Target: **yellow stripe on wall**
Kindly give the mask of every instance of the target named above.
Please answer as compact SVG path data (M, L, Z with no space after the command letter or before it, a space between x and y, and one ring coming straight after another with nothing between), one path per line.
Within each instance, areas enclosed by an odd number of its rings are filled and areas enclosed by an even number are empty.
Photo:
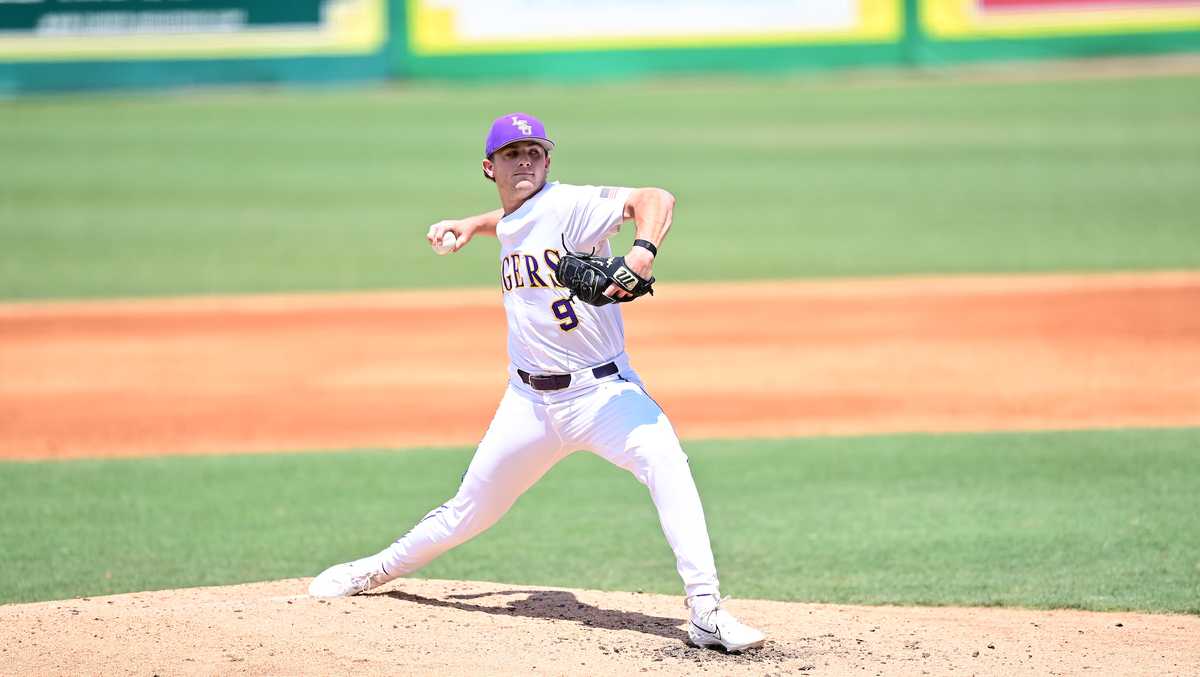
M1193 30L1200 28L1200 7L1099 7L1083 9L1054 9L993 12L979 11L975 0L920 0L920 19L922 27L931 37L946 39L1013 37L1038 37Z

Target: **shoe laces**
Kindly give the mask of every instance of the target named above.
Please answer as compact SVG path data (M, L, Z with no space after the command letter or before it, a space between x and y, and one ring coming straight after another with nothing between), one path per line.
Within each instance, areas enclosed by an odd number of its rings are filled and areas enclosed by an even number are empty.
M384 576L383 572L375 569L370 569L360 574L352 574L351 579L351 584L355 587L360 587L360 592L364 592L380 585L376 581Z
M733 596L715 597L717 603L710 609L697 613L692 605L690 599L685 602L685 606L691 608L695 618L708 627L719 625L731 630L749 630L750 628L741 622L724 608L724 603L733 599Z
M375 570L368 574L368 588L374 588L383 585L390 580L382 570Z
M697 612L693 599L695 599L690 597L684 600L685 607L689 608L696 617L706 621L719 611L724 611L722 606L725 601L732 599L732 596L703 595L714 597L715 604L710 608L701 612ZM728 611L724 613L728 616Z

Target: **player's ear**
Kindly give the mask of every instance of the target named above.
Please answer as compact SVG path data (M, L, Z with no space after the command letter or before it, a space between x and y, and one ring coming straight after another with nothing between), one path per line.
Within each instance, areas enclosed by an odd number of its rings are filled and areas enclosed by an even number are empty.
M494 182L495 178L494 165L490 159L484 159L482 162L482 170L485 177Z

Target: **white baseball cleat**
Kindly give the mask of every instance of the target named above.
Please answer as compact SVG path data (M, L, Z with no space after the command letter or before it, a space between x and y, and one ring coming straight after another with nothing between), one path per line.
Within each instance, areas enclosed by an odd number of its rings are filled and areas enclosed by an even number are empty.
M375 557L369 557L330 567L313 579L309 587L309 595L313 597L326 598L353 596L384 584L395 577L385 575Z
M698 647L720 647L727 651L736 652L761 646L765 640L764 633L742 623L721 607L721 599L711 595L700 595L688 600L687 604L691 609L688 635L691 642Z

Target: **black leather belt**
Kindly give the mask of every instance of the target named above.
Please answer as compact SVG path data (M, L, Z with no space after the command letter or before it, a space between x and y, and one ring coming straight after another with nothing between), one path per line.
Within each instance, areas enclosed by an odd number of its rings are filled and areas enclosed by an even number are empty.
M572 378L571 374L532 375L525 371L518 368L517 372L521 380L535 390L543 391L558 390L566 388L571 384ZM613 361L606 364L596 367L591 370L593 377L598 379L618 373L619 369Z

